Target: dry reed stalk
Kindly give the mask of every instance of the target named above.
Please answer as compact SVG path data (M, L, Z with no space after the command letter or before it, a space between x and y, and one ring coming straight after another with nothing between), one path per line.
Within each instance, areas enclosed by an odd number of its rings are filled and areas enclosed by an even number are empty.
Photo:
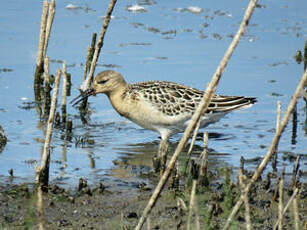
M36 63L35 77L34 82L36 85L40 85L41 83L41 76L43 72L43 67L44 51L44 47L46 35L46 25L47 21L49 4L47 0L45 0L43 3L42 15L41 18L40 35L39 42L39 46Z
M111 15L117 0L111 0L109 4L102 28L101 32L99 35L98 40L93 57L90 68L90 71L86 80L86 89L89 89L92 81L93 79L95 68L97 63L101 48L102 48L103 44L104 37L110 21L111 19Z
M67 107L66 109L67 101L67 68L65 60L63 63L63 78L62 95L62 108L61 106L62 114L62 122L65 123L66 123L67 113Z
M44 75L45 89L47 85L50 87L50 83L49 70L49 57L47 56L45 56L44 61Z
M90 69L92 60L94 54L96 41L97 33L93 33L92 37L91 46L87 48L87 53L86 62L84 67L84 71L82 80L84 81L86 78L87 73Z
M196 139L196 135L197 136L200 125L200 121L199 120L194 130L190 146L188 151L188 155L190 156L193 148L194 147L194 143Z
M298 207L297 196L295 196L292 203L293 210L293 214L294 222L295 230L299 230L299 216Z
M52 136L53 127L55 111L56 111L57 99L58 95L61 72L60 68L59 70L58 68L55 81L52 98L51 105L48 122L47 123L47 128L45 142L43 150L43 153L40 166L39 171L36 176L36 180L38 184L43 188L41 189L47 189L49 178L49 173L50 153L50 144Z
M298 99L300 96L305 83L307 80L307 71L305 71L296 89L282 120L281 124L279 128L276 132L274 136L271 144L265 156L255 172L254 173L250 181L247 185L244 192L247 193L249 192L253 184L259 177L261 175L267 164L271 158L274 151L279 142L279 140L289 120L289 119ZM240 194L242 195L233 208L232 211L228 217L223 229L224 230L228 229L233 218L238 211L241 206L243 202L244 194Z
M147 230L151 230L151 224L150 217L148 217L147 220Z
M249 230L253 229L252 228L250 213L249 199L248 198L247 194L244 195L245 214L246 229ZM245 182L244 182L246 178L244 174L243 173L243 163L242 166L239 171L238 173L239 175L239 182L241 194L244 190L245 186ZM243 162L244 162L244 160L240 161Z
M43 205L43 199L42 188L39 186L37 186L37 210L38 218L39 230L44 230L44 222Z
M278 229L281 230L283 229L283 201L284 195L283 190L284 184L284 180L285 166L283 166L283 167L279 183L279 195L278 212L278 223L279 221Z
M91 47L88 47L87 49L86 62L84 66L84 70L82 80L83 82L86 78L87 72L88 71L89 61L91 51Z
M49 58L47 55L44 60L44 77L45 87L44 92L45 90L44 100L45 98L44 105L44 115L46 118L49 114L50 106L50 93L51 89L50 85L49 68Z
M279 101L277 101L277 111L276 126L276 131L278 130L280 126L281 108L281 102ZM277 146L276 149L274 151L274 157L272 163L272 167L275 172L277 169L277 157L278 159Z
M277 101L277 113L276 126L276 130L278 130L280 126L281 112L281 102L279 101Z
M202 185L208 185L209 182L208 181L207 173L208 163L208 132L205 131L203 137L203 141L204 149L200 156L201 160L199 174L199 183Z
M196 191L197 181L196 179L193 179L191 192L190 199L189 209L187 225L187 230L190 230L191 228L191 224L192 214L195 204L195 195Z
M295 230L299 230L299 217L298 208L297 197L295 197L293 201L292 208L293 206L293 216L294 220ZM290 186L292 190L293 189L297 182L297 175L299 168L299 163L301 155L298 155L296 159L295 165L293 169L293 172L291 184Z
M203 165L203 170L200 171L200 175L202 176L206 174L208 162L208 136L209 136L207 131L205 131L203 135L203 143L204 149L202 153L201 154L201 158L202 162L201 165Z
M44 44L43 53L43 57L45 57L46 56L49 40L51 29L52 26L55 13L55 0L52 0L49 5L48 9L48 16L46 26L46 31Z
M185 131L169 163L153 193L140 218L135 230L140 230L144 223L148 214L150 213L171 172L172 168L173 168L178 157L185 145L196 125L201 115L205 111L206 111L213 96L215 92L215 89L228 62L231 56L241 37L245 31L250 18L258 0L251 0L246 11L243 19L240 25L240 27L227 50L215 73L214 74L211 81L207 87L204 95L200 103L192 117L190 122Z
M198 207L197 202L195 202L194 205L195 218L195 222L196 230L200 230L200 219Z
M289 207L290 206L294 199L297 195L299 191L299 190L300 189L296 188L293 193L289 200L288 201L286 205L283 209L282 215L285 215L286 212ZM279 225L279 219L278 219L275 224L273 229L276 230Z
M177 207L178 207L182 210L186 212L187 210L188 212L188 209L185 203L182 198L178 197L180 198L177 198Z

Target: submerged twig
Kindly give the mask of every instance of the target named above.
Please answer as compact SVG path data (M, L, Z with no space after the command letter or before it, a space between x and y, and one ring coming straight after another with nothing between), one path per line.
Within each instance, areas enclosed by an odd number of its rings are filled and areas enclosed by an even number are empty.
M281 135L283 132L288 122L292 112L300 95L305 83L307 80L307 71L305 71L293 95L286 112L283 118L280 126L273 138L271 145L262 161L255 172L251 179L249 183L246 187L244 192L248 193L250 191L251 187L253 184L259 177L265 168L267 164L271 158L274 151L279 142ZM241 206L243 202L244 196L244 194L242 194L230 213L223 229L224 230L228 229L233 218L238 211Z
M169 163L153 193L145 208L141 217L135 229L140 230L144 223L148 215L151 211L159 195L163 188L178 157L190 136L196 125L201 115L205 111L206 111L213 96L215 92L215 89L227 64L229 59L231 56L241 37L244 33L247 25L257 1L255 0L251 0L239 29L224 56L216 71L213 76L211 81L207 88L205 93L202 98L200 103L192 117L190 122L185 131Z

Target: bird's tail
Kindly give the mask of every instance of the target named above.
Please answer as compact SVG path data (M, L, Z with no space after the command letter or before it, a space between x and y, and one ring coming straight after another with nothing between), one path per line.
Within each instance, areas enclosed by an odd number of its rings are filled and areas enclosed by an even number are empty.
M250 107L251 106L258 101L257 100L255 97L231 96L226 96L216 95L211 101L208 108L208 112L228 112L239 109L246 108Z

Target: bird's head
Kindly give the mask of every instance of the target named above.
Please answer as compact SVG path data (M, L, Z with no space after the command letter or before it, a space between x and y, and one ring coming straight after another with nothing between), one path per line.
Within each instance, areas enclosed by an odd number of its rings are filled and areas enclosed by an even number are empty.
M91 87L88 89L82 92L78 97L74 98L71 102L74 106L86 98L90 96L95 95L101 93L105 93L103 94L109 95L113 92L114 92L121 88L127 84L121 74L115 71L111 70L106 70L108 71L104 71L97 74Z

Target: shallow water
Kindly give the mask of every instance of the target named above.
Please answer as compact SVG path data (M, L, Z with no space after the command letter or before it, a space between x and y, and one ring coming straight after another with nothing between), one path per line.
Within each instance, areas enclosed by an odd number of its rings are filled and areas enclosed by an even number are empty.
M113 67L124 75L128 82L134 82L152 80L169 80L204 90L214 72L238 27L247 5L247 1L212 1L208 2L196 1L138 1L139 6L144 7L146 11L134 12L127 10L127 5L135 6L136 1L118 1L113 13L114 17L107 32L96 73ZM230 114L218 123L209 126L206 130L219 136L209 140L209 147L221 154L214 154L210 160L238 166L241 155L248 159L264 156L274 134L276 111L276 102L280 100L284 112L303 72L303 64L297 64L293 57L298 49L303 49L307 33L306 1L296 0L294 1L269 1L261 2L251 19L247 32L238 46L224 73L217 90L218 94L254 96L258 98L258 103L251 108ZM30 182L34 180L34 162L40 162L45 130L45 126L40 120L35 108L33 87L33 83L42 4L33 0L24 3L14 0L3 2L0 11L0 102L0 122L10 140L0 155L0 182L9 181L8 170L13 169L15 177L13 182L25 181ZM104 95L90 98L92 112L88 126L81 123L77 109L68 106L69 118L73 120L73 134L78 138L87 136L95 144L75 145L75 138L70 143L61 139L63 130L56 128L53 136L52 147L51 180L68 185L76 185L79 177L87 178L91 183L113 181L119 185L133 185L135 170L150 170L151 158L158 146L159 139L156 133L141 128L121 117L114 111ZM87 47L90 43L92 32L100 32L108 1L93 1L57 1L57 8L48 50L48 55L52 61L50 72L54 74L65 60L68 65L68 71L72 76L72 98L78 94L77 89L81 82ZM305 154L302 160L301 167L306 170L307 139L306 134L306 105L301 97L297 106L298 118L296 138L293 138L292 123L288 125L279 145L279 167L283 163L290 165L289 161L283 159L284 153ZM179 133L170 140L175 143L181 138ZM73 10L65 8L71 3L78 7ZM201 13L192 12L201 8ZM256 167L254 162L248 167ZM293 170L289 165L287 172Z

